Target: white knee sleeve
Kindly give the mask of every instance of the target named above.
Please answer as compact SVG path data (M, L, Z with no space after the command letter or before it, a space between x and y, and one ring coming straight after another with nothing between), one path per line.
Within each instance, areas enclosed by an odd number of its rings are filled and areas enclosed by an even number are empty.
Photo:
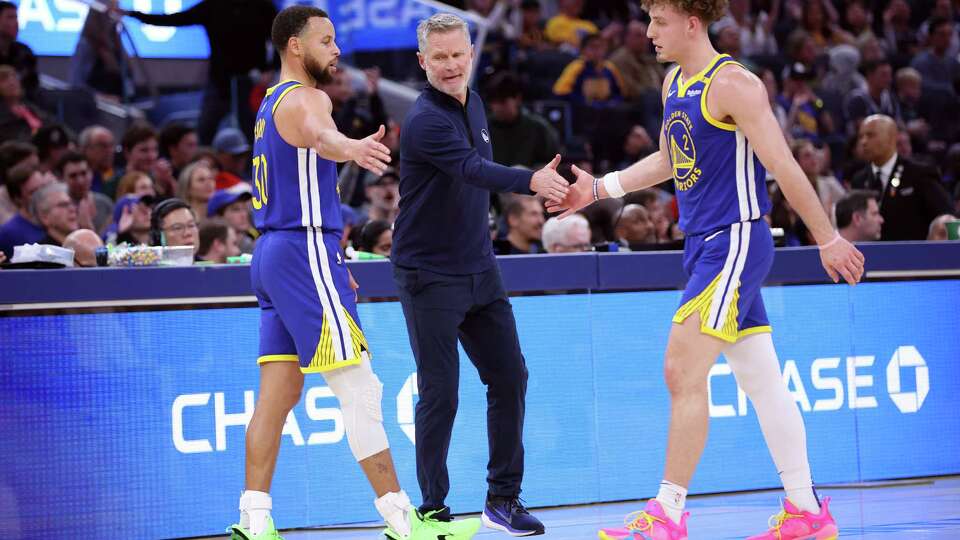
M358 462L389 448L383 422L381 405L382 391L382 384L371 368L368 357L364 351L361 364L338 369L324 374L325 381L339 400L344 421L346 434L350 448Z
M750 399L756 411L763 434L785 487L790 489L812 486L807 453L805 427L798 407L782 378L779 362L769 332L746 337L724 350L724 354L740 386Z

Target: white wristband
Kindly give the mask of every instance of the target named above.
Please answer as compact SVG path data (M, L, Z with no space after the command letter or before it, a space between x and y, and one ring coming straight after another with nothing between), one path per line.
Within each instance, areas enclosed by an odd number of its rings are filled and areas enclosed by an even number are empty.
M619 176L620 174L618 170L607 174L603 177L603 181L605 189L609 197L614 198L618 198L623 197L626 193L621 184Z

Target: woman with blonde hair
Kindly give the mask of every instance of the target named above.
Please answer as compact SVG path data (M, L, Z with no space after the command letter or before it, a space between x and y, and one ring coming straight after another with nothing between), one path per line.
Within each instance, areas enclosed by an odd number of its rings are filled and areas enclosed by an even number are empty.
M121 200L124 196L132 194L141 197L148 195L156 198L156 190L152 178L148 175L139 171L129 171L120 179L117 188L117 200Z
M189 204L200 222L207 217L207 205L216 190L215 172L204 162L198 161L185 167L179 177L177 197Z

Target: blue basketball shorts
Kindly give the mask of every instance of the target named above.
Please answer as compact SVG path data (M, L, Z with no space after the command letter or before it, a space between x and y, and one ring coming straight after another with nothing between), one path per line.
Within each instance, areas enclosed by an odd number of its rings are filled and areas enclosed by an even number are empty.
M361 363L361 353L369 349L359 322L354 291L350 288L348 272L340 252L339 235L309 229L297 231L268 231L257 240L251 265L252 286L261 309L259 363L282 361L297 361L303 373L321 372Z
M689 279L673 322L681 323L694 313L699 313L701 332L732 343L747 335L771 331L760 291L772 265L774 250L770 229L764 219L735 223L727 227L701 235L686 236L684 255L684 269Z

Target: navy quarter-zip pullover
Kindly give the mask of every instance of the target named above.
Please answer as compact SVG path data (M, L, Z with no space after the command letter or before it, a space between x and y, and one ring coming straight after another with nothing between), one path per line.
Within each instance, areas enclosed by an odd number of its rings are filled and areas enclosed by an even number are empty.
M490 191L529 194L532 171L503 166L493 162L492 145L483 104L476 92L469 90L466 105L428 84L409 112L402 126L400 145L400 192L399 213L394 226L392 261L396 265L453 275L462 275L483 272L495 264L489 226Z

